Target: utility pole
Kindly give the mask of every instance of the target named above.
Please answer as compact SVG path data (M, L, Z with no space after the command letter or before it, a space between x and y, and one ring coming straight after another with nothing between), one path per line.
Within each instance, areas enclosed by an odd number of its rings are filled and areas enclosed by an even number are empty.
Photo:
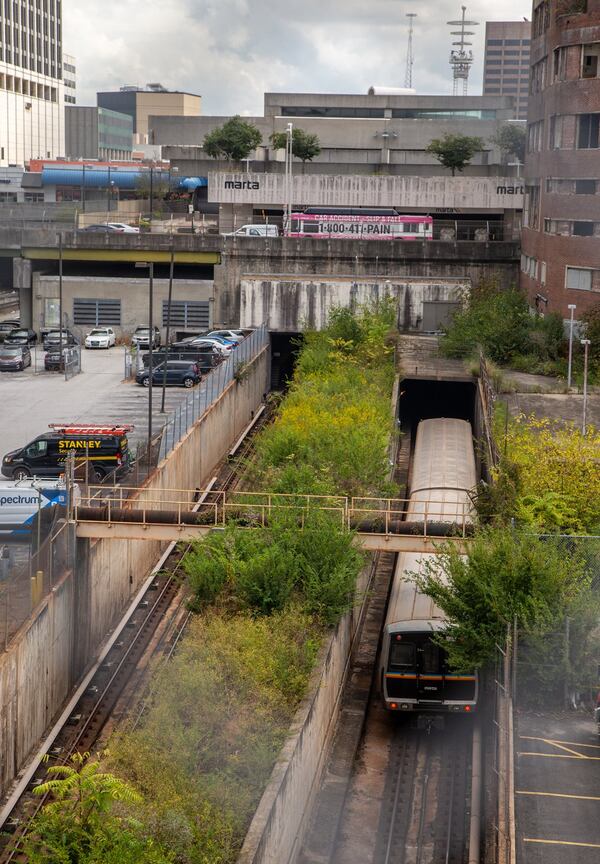
M583 406L582 429L582 435L585 436L587 431L587 408L588 386L588 365L589 347L592 342L588 339L584 339L580 341L584 348L584 368L583 391Z
M161 413L165 414L165 404L166 386L167 368L169 347L171 320L171 310L173 283L174 267L174 249L172 240L171 245L169 280L166 331L166 338L164 364L163 371L162 393L161 402Z
M568 304L568 308L570 311L569 340L568 357L568 377L567 386L569 390L572 385L572 363L573 341L574 317L574 312L576 308L576 304Z

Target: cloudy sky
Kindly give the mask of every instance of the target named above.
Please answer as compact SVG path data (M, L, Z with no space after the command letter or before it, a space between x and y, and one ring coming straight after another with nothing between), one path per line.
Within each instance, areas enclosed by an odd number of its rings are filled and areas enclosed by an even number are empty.
M421 93L451 93L450 69L448 63L451 37L445 21L460 17L460 0L437 0L427 5L411 0L207 0L63 0L64 50L77 56L78 104L93 105L97 89L117 89L120 85L159 82L169 88L187 90L203 95L203 114L261 114L264 91L364 93L371 84L404 86L408 12L419 13L415 22L413 86ZM485 20L520 20L530 16L531 0L476 0L468 8L467 17L481 22L472 38L476 59L470 79L470 93L480 93Z

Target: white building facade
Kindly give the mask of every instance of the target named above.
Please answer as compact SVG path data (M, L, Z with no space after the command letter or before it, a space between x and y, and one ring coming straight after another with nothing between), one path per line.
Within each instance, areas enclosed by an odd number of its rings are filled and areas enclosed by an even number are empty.
M0 166L22 166L31 158L55 158L64 155L64 93L62 59L62 0L30 0L26 3L4 3L0 8Z

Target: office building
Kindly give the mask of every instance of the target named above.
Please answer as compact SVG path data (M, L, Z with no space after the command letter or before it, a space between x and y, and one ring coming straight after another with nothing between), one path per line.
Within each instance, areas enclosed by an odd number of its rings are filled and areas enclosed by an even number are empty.
M76 63L75 58L71 55L63 54L63 73L64 95L65 105L76 105Z
M64 154L64 105L62 61L62 0L29 0L29 4L5 1L0 7L0 128L0 166L21 165L31 158L53 158Z
M531 22L522 20L521 22L486 22L483 91L484 95L511 95L515 101L515 119L526 120L529 86Z
M528 116L525 179L526 188L522 245L522 284L533 305L541 311L556 311L568 318L570 303L577 306L576 316L600 302L600 0L565 4L559 0L537 0L534 8L532 38L532 74Z
M66 157L70 159L127 160L132 158L133 122L129 115L94 106L89 107L68 105L65 109L65 135Z
M288 122L319 138L321 153L301 169L307 173L336 174L371 174L375 173L436 175L448 173L427 149L431 139L450 133L482 137L485 149L475 155L464 171L465 176L485 176L505 174L506 170L501 164L501 154L491 141L503 123L514 117L514 99L507 96L472 96L418 95L405 93L375 93L367 94L265 93L264 115L243 118L256 125L262 134L262 142L251 167L259 171L283 171L283 164L269 142L272 133L285 131ZM221 116L184 117L150 116L150 142L163 146L163 157L177 160L176 147L182 148L181 156L195 161L193 169L186 172L202 175L218 166L227 170L229 166L207 158L201 148L205 136L229 118Z
M121 87L119 91L97 92L97 106L128 115L132 118L134 141L134 145L142 145L152 143L149 139L148 132L148 117L153 116L199 117L201 113L201 97L197 95L178 91L169 91L160 84L148 84L145 89L132 86Z

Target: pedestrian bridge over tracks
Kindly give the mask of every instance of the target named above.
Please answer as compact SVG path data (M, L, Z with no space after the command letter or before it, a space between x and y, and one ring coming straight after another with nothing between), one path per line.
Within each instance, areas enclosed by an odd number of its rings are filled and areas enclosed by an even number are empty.
M88 487L87 494L78 498L71 509L70 518L76 525L76 534L78 538L168 541L189 541L233 524L248 530L268 526L281 519L289 519L301 530L308 520L317 513L330 519L339 526L355 532L357 544L369 551L408 552L434 552L441 542L451 542L464 550L472 533L472 508L444 498L442 489L439 500L419 503L416 512L414 499L407 522L409 499L285 494L273 494L264 492L167 489L149 492L141 487Z

